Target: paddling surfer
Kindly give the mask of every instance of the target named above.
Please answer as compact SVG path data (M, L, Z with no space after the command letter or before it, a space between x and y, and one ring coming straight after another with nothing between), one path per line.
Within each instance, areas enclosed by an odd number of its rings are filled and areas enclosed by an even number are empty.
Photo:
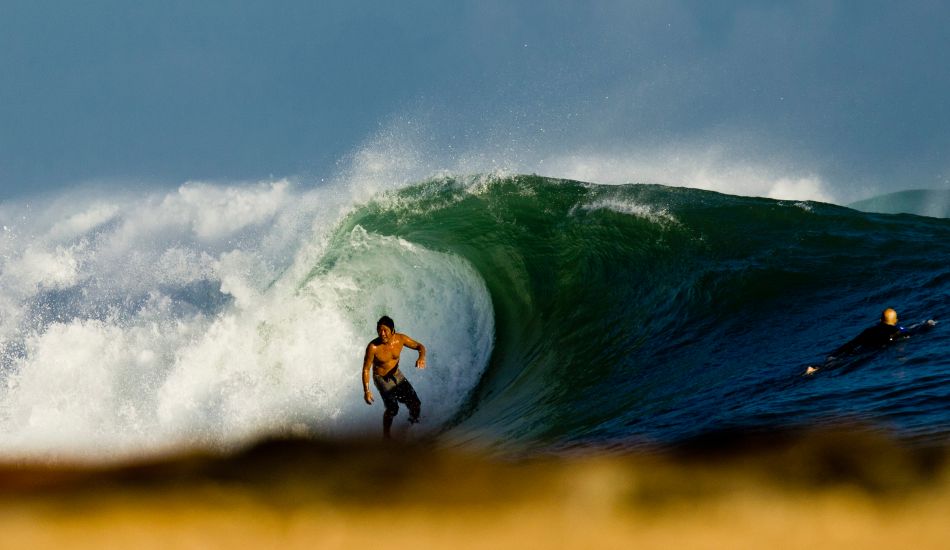
M426 348L405 334L395 332L393 319L385 315L378 320L376 328L378 336L367 345L362 370L362 379L365 402L370 406L375 400L369 387L370 371L371 367L373 381L383 400L385 407L383 418L383 427L384 437L389 438L391 426L399 408L398 403L403 403L409 410L409 422L414 424L419 421L421 403L414 389L399 369L399 361L403 346L419 351L415 366L420 369L424 369L426 365Z
M905 328L898 324L898 318L896 310L887 307L882 313L879 323L863 331L856 337L830 353L825 362L825 366L845 356L864 351L882 348L897 340L906 338L917 332L935 325L937 321L931 320ZM803 375L810 375L822 368L817 366L808 366Z

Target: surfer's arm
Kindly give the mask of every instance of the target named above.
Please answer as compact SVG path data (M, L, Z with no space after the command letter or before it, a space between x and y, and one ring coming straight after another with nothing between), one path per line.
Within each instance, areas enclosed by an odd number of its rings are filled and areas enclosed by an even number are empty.
M912 325L903 330L902 334L909 336L922 332L926 331L934 327L938 322L934 320L928 320L923 322Z
M416 367L422 369L426 368L426 350L425 346L406 335L402 335L403 339L403 344L410 349L417 350L419 354L418 358L416 362Z
M367 346L364 358L362 370L362 381L364 393L364 401L368 404L373 404L373 396L369 388L370 371L372 364L373 353L372 344Z

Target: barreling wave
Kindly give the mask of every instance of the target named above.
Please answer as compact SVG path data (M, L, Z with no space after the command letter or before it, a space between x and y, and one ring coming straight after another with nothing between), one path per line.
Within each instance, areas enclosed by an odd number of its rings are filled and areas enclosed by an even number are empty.
M434 180L382 198L352 214L338 230L339 237L359 227L371 233L394 236L467 260L484 279L494 304L496 336L493 356L474 394L447 431L456 440L488 439L500 446L560 448L577 444L622 445L673 441L709 430L803 423L836 417L882 424L910 437L944 437L950 429L950 418L940 403L947 395L948 359L938 333L881 354L854 374L801 382L802 368L873 322L884 307L894 305L906 321L945 317L950 289L950 222L866 214L833 205L730 196L706 191L650 185L605 186L525 176L505 179Z
M430 369L408 375L424 400L424 434L501 449L561 449L590 444L605 446L668 442L714 430L794 424L842 417L884 425L914 439L947 438L950 422L945 406L949 363L941 328L869 358L860 368L835 371L805 381L800 370L874 320L884 306L895 306L906 321L945 317L950 289L950 221L864 213L826 204L738 197L691 189L646 185L605 186L531 176L434 179L357 204L338 190L296 191L281 182L249 187L187 186L169 196L91 201L46 210L32 228L5 221L2 247L0 453L130 453L196 443L223 447L272 432L378 436L380 411L362 403L358 376L362 350L379 315L390 314L400 329L428 345Z

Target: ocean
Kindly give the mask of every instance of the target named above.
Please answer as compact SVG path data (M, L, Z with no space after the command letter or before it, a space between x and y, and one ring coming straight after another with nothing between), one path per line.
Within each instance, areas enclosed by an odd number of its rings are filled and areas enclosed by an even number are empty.
M309 188L284 181L239 185L193 183L174 190L78 191L0 206L0 456L113 458L194 446L227 449L267 436L380 437L382 406L363 403L360 376L362 355L381 314L428 348L428 369L412 369L416 352L405 350L401 366L423 400L423 423L406 433L404 409L395 421L398 436L510 455L641 449L672 445L713 433L854 424L880 429L912 445L946 444L950 430L950 345L945 337L950 291L950 219L868 213L824 203L753 198L661 185L602 185L534 176L445 176L390 189ZM902 325L937 319L934 329L806 378L801 372L876 321L885 307L897 309Z

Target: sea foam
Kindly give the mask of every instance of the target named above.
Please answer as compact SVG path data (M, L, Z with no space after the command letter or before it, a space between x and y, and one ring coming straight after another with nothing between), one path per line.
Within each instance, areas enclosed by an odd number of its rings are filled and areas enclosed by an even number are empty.
M353 193L336 184L310 190L284 180L241 185L190 183L168 192L96 193L0 206L4 230L0 255L0 455L85 456L95 458L130 455L192 444L224 449L265 434L378 435L381 430L381 401L370 407L363 403L360 372L365 344L375 336L375 320L384 313L393 317L400 329L428 347L428 369L415 371L415 351L406 350L401 365L424 401L422 433L435 430L453 416L477 382L491 352L494 328L491 301L481 277L462 259L393 238L371 234L359 227L331 240L340 221L353 207Z

